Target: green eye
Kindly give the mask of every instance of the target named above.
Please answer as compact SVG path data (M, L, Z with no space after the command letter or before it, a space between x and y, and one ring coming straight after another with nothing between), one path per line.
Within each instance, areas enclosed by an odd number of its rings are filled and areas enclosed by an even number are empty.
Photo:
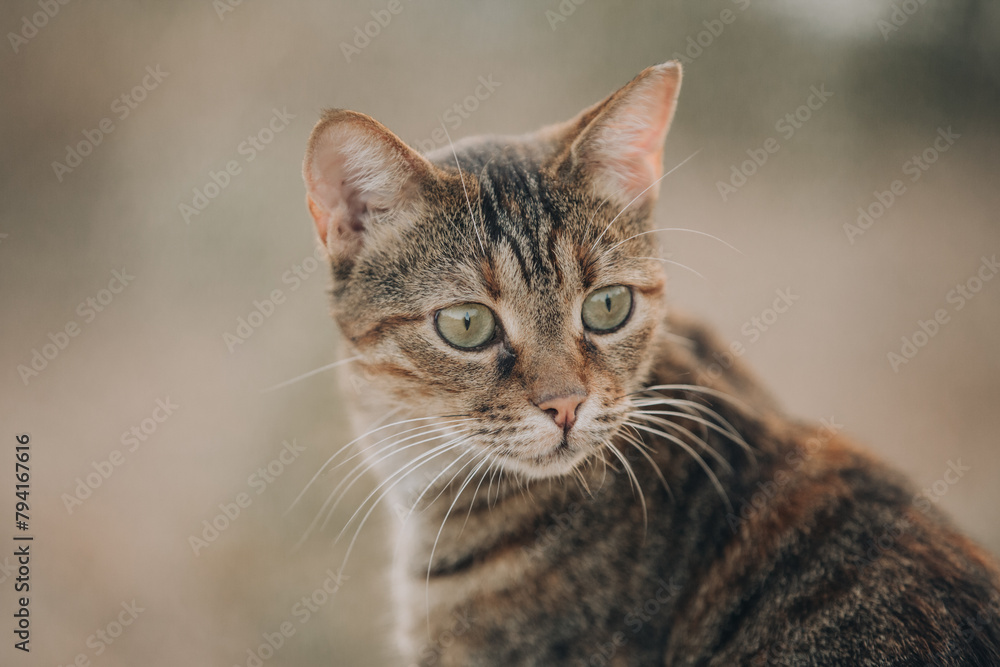
M582 319L587 328L599 332L608 332L618 328L628 319L632 308L632 294L628 287L618 285L597 289L585 298L582 309Z
M496 327L494 315L486 306L475 303L465 303L443 309L437 312L436 325L439 333L444 340L457 347L465 349L478 348L493 339Z

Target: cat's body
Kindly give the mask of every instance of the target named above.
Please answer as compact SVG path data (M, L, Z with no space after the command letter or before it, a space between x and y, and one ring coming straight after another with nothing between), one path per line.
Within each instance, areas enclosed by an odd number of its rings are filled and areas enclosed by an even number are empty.
M671 330L693 340L690 347L663 340L650 381L656 384L694 384L723 391L751 408L753 412L697 391L670 391L670 395L703 401L739 430L755 450L756 466L739 445L716 433L706 439L734 465L736 476L711 463L734 507L730 510L700 466L690 457L651 436L652 456L669 483L673 498L638 453L629 458L645 494L648 528L643 529L643 507L626 474L604 474L600 465L588 469L591 494L574 483L534 482L527 496L512 488L502 500L480 496L466 525L467 504L457 504L439 540L430 580L431 628L428 640L424 601L429 547L451 501L436 503L416 520L426 541L416 541L395 582L409 588L408 641L418 664L457 665L1000 665L1000 593L988 557L947 525L934 510L914 502L916 491L839 435L835 424L798 424L780 415L737 365L713 382L723 348L696 325L674 325Z
M412 511L401 525L394 582L406 665L1000 665L1000 577L989 557L959 534L897 476L847 442L836 424L808 425L788 419L738 363L719 365L726 352L699 326L666 313L663 272L647 225L660 175L660 152L679 86L679 66L652 67L619 92L569 122L520 139L470 141L423 158L370 118L350 112L332 112L316 127L305 165L310 207L332 262L334 313L364 378L361 403L373 419L393 409L397 425L370 439L362 453L379 478L378 496Z

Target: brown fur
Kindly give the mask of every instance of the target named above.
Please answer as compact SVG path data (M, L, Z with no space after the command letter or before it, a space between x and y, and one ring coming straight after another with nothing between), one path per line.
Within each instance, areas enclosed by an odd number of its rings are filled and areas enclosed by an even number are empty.
M412 511L396 538L402 553L394 572L404 665L1000 665L1000 576L993 561L932 508L918 506L910 484L849 441L835 426L804 424L787 417L738 361L721 372L715 362L725 350L703 326L665 309L665 278L649 228L662 147L680 84L679 65L656 66L573 120L524 137L467 140L425 158L375 121L356 112L328 111L313 133L305 163L309 207L332 263L334 315L369 383L357 399L369 422L393 408L399 412L398 441L363 445L362 451L391 499ZM498 323L494 339L474 350L460 350L436 333L435 312L468 301L488 306ZM592 290L614 285L630 287L633 312L614 332L591 331L581 322L581 303ZM586 393L571 429L555 426L543 400Z

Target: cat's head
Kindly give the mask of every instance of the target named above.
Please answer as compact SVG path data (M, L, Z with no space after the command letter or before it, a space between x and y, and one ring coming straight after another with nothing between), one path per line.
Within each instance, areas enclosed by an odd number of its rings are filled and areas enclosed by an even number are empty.
M534 478L564 474L595 453L620 429L628 409L628 394L641 389L650 366L650 348L664 324L664 275L648 225L662 174L661 156L682 78L679 64L672 62L649 68L617 92L568 121L522 137L472 138L422 156L372 118L353 111L329 110L313 131L304 164L308 206L332 265L334 315L358 362L384 397L386 411L403 403L411 415L462 419L463 445L495 456L499 465Z

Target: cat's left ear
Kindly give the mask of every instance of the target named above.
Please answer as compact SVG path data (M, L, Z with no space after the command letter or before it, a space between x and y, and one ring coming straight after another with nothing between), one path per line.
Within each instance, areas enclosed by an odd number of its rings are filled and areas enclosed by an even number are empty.
M565 166L590 183L599 197L615 199L628 203L637 198L654 201L658 193L658 180L662 175L662 155L665 139L673 117L681 84L682 72L680 62L671 61L646 69L622 88L601 102L585 110L563 128L566 138L572 141Z

